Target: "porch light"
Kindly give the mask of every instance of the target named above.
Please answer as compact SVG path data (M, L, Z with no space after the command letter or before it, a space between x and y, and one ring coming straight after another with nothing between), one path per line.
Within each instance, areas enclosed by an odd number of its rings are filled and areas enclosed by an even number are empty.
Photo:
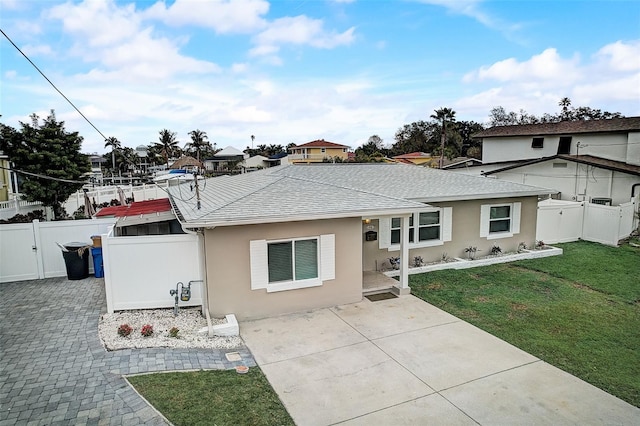
M364 220L365 225L366 224L370 224L371 223L371 219L368 218Z

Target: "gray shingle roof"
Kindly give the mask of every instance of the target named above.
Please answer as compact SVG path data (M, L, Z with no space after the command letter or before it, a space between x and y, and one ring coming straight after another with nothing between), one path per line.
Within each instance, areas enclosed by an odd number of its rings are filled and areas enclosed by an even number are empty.
M588 133L617 132L640 131L640 117L632 117L611 119L593 120L563 121L562 122L533 124L501 126L495 126L472 135L475 138L497 137L520 136L551 135L564 135Z
M189 183L168 188L174 205L182 220L194 226L220 225L238 223L280 222L296 220L388 214L415 211L429 202L457 200L538 195L553 192L540 188L492 179L402 164L319 164L281 166L241 175L211 178L200 184L201 208L196 208L195 192L190 189Z

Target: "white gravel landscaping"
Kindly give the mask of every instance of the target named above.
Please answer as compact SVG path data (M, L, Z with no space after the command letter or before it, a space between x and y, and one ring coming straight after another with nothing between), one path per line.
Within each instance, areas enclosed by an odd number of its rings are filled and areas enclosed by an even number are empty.
M242 339L238 336L228 337L222 337L216 336L209 338L207 333L198 333L201 329L207 327L207 320L202 316L199 308L181 308L178 316L174 316L173 309L139 310L118 312L111 314L103 314L99 322L99 337L107 350L114 350L130 348L149 348L153 347L225 349L236 348L244 346ZM129 336L125 337L118 335L118 328L123 324L128 324L133 330ZM142 336L141 329L146 323L153 326L153 335L148 337ZM168 332L174 327L179 329L177 337L171 337ZM211 318L213 325L224 324L226 320Z

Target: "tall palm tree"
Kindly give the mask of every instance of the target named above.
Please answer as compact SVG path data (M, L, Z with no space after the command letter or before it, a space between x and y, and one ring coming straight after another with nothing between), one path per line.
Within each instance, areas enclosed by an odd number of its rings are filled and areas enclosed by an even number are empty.
M176 137L176 132L172 132L168 129L164 129L159 132L159 143L157 143L159 149L165 163L168 165L169 157L180 151Z
M442 168L444 163L444 153L446 142L446 125L447 121L454 122L455 120L455 111L450 108L443 107L434 111L436 113L429 116L433 119L438 120L442 122L441 135L441 153L439 163L439 168Z
M115 160L115 155L116 151L118 151L122 149L121 142L116 138L112 136L105 139L105 148L110 147L111 147L112 161L112 171L116 169Z
M208 139L206 132L196 129L188 133L191 138L191 142L186 145L185 150L196 153L196 159L200 162L201 153L211 148L210 144L207 139Z

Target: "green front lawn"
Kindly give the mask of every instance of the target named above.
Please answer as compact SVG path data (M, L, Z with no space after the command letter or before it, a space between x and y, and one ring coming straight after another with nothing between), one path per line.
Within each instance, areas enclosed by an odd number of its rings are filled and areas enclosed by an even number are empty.
M585 242L556 245L564 249L564 255L560 256L463 270L451 270L431 272L409 277L412 294L473 324L541 359L570 373L640 408L640 285L640 248L626 245L616 248Z
M161 373L128 377L129 382L159 411L175 425L216 425L220 426L231 425L295 425L273 389L259 368L253 366L247 374L237 374L235 370Z

